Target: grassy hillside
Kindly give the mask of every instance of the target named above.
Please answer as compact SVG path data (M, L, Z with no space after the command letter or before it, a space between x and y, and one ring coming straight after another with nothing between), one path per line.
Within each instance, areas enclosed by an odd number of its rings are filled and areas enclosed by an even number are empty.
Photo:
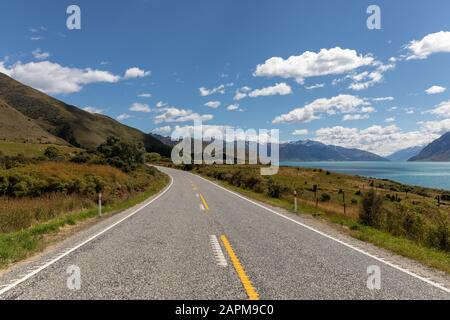
M43 129L33 121L34 120L27 117L20 112L0 100L0 137L9 141L35 143L49 143L63 145L68 145L67 142L60 138L56 137Z
M23 142L15 142L5 141L0 140L0 155L9 156L16 156L20 154L26 157L30 158L34 158L38 157L43 156L44 152L48 147L52 146L59 150L60 154L70 154L81 151L81 149L70 146L64 145L46 144Z
M134 140L143 142L148 151L156 152L166 155L170 154L170 148L157 139L136 129L126 126L107 116L89 113L74 106L68 105L41 92L20 83L5 75L0 73L0 103L15 109L27 118L31 119L34 127L37 125L53 136L64 140L74 146L81 147L87 149L94 149L99 145L105 141L108 136L115 136L123 140ZM3 122L13 122L17 115L10 112L6 113L2 113ZM28 126L22 126L16 135L22 135L25 140ZM0 132L0 138L4 138L1 130Z

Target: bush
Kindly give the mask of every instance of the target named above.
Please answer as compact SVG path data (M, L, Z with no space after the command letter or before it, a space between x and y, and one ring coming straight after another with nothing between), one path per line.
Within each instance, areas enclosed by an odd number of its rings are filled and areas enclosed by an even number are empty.
M147 153L145 157L146 162L156 162L161 161L161 157L162 158L160 154L158 153L152 152L154 153Z
M320 198L321 203L322 202L326 202L331 200L331 196L329 194L325 193L323 193Z
M275 198L280 198L281 194L285 191L285 188L281 185L277 183L270 178L268 182L268 186L267 193L270 197Z
M99 154L105 158L108 164L112 166L116 167L126 172L134 171L139 165L145 163L145 155L146 151L142 142L127 141L123 141L113 136L107 138L107 141L99 146L97 150Z
M59 157L59 152L57 148L53 146L49 146L51 147L47 147L44 152L44 156L48 158L49 159L57 159L55 158Z
M9 181L7 177L5 176L0 176L0 195L5 195L9 187Z
M81 164L83 163L87 163L91 161L92 160L92 156L87 152L77 152L70 160L71 162Z
M362 200L362 203L359 215L359 219L362 224L375 227L380 227L382 223L383 207L383 198L376 194L375 190L371 190L365 194Z

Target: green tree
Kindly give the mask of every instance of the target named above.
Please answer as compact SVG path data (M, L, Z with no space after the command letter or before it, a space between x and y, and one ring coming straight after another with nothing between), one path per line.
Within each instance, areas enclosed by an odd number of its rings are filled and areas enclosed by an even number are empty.
M136 169L137 166L144 163L145 159L145 155L146 151L142 142L128 141L122 141L118 138L111 136L107 138L106 142L100 145L97 150L100 155L104 157L109 165L116 167L126 172L128 172Z

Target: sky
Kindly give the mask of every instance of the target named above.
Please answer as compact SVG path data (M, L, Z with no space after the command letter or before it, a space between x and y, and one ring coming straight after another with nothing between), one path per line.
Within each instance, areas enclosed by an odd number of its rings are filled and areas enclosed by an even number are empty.
M450 4L449 0L410 1L318 0L314 1L284 0L134 0L123 1L4 0L0 5L0 71L26 84L87 111L105 114L127 125L168 136L176 129L190 128L196 119L211 127L253 129L280 129L280 141L314 140L329 144L358 148L385 155L403 148L427 144L450 130ZM66 22L68 5L77 4L81 10L81 30L68 30ZM367 21L373 12L367 13L369 5L377 5L380 9L381 29L368 29Z

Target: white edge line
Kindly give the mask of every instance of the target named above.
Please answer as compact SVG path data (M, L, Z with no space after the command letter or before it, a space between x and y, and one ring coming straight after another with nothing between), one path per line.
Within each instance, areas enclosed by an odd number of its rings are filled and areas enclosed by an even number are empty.
M10 284L5 288L0 290L0 296L37 274L76 250L99 237L101 235L105 233L124 221L130 218L164 195L173 185L173 178L169 173L170 180L170 184L162 191L156 196L152 199L134 211L118 221L108 227L102 231L98 233L59 256L30 273L23 277Z
M216 186L217 187L230 193L257 206L275 214L281 217L297 224L307 229L323 236L329 239L339 243L358 252L378 261L409 275L429 284L446 292L450 294L450 289L437 283L394 264L377 257L365 251L345 242L300 222L284 215L276 211L256 202L245 197L237 193L227 189L209 180L197 175L190 173L195 176Z

